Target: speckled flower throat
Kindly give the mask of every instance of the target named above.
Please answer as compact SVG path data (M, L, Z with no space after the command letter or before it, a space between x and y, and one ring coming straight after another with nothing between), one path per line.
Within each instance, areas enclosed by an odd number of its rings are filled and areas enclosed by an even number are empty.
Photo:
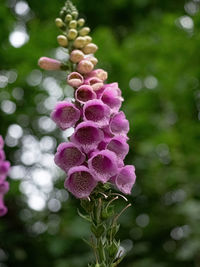
M55 162L66 174L66 179L64 183L65 188L73 194L76 198L80 199L81 206L84 214L79 211L79 215L90 222L93 236L87 243L93 248L95 259L94 263L89 264L88 266L117 266L121 261L124 256L120 250L120 242L115 239L119 226L117 220L124 210L132 204L129 204L121 211L116 212L117 206L114 201L121 198L127 201L126 197L121 194L130 194L136 178L134 165L124 165L124 160L129 150L128 139L129 123L125 116L124 112L120 110L123 99L121 92L116 82L110 84L106 83L107 73L105 70L96 68L98 61L94 55L98 48L96 44L93 43L90 34L90 28L85 26L85 19L79 18L77 10L70 1L67 1L60 13L60 17L55 20L57 27L60 29L61 33L57 38L58 43L69 56L68 62L61 62L55 59L45 57L39 58L39 66L46 70L60 70L66 72L66 81L68 85L74 88L74 98L70 101L65 99L57 104L51 114L51 118L57 125L63 131L71 127L74 127L74 132L71 136L69 141L60 144L55 155Z

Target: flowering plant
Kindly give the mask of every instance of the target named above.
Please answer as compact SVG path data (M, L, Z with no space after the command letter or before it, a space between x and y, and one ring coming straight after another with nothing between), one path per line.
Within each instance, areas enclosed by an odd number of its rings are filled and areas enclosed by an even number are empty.
M40 58L38 63L40 67L46 70L62 70L67 71L67 83L74 88L74 98L72 101L64 100L57 104L51 114L51 118L62 131L74 126L74 132L70 138L70 142L61 143L58 147L55 156L55 162L67 175L64 185L66 189L79 199L84 213L78 212L81 217L90 222L93 235L90 240L86 242L93 248L96 262L88 266L117 266L123 257L119 249L120 243L115 237L119 229L119 225L117 221L122 212L132 204L128 204L121 212L116 213L113 203L120 197L127 201L125 196L113 190L113 186L125 194L130 194L136 178L134 165L124 165L124 160L129 150L127 134L129 130L129 123L124 114L120 109L123 99L117 83L106 84L107 72L101 69L94 69L98 61L94 54L98 48L93 42L89 34L90 28L85 26L85 21L82 17L78 19L78 12L72 3L68 0L60 13L60 17L55 20L56 24L62 33L57 38L59 45L62 46L69 56L68 62L61 62L57 60L45 57Z
M7 175L10 168L10 162L5 160L5 153L3 149L4 145L4 141L1 135L0 136L0 217L5 215L7 212L7 208L4 203L4 195L8 192L9 188L9 183L6 181L5 180Z

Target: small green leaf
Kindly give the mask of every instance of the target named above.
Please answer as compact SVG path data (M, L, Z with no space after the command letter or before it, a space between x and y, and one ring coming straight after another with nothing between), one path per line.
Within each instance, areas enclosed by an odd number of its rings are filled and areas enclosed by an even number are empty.
M97 226L94 224L91 225L91 230L98 239L103 233L104 233L106 228L105 228L104 224L101 224Z
M90 222L92 221L89 215L85 215L80 212L78 208L77 211L77 212L80 217Z
M111 244L107 247L109 255L111 258L115 258L116 254L117 254L119 247L119 245L117 241L115 240L111 243L113 244Z

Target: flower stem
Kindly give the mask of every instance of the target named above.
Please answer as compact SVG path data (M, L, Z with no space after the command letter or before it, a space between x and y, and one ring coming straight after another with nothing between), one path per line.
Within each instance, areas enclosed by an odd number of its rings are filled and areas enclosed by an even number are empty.
M108 190L103 190L101 185L90 197L90 201L86 200L81 200L81 204L87 214L87 221L90 217L91 229L93 235L90 244L93 249L95 258L95 264L89 266L109 267L113 267L118 265L122 259L122 257L119 253L120 242L115 239L115 237L119 229L119 224L117 224L117 220L119 217L131 204L129 204L124 208L119 213L115 212L115 207L112 203L120 197L115 195ZM81 215L82 219L85 216ZM105 199L105 195L107 196Z

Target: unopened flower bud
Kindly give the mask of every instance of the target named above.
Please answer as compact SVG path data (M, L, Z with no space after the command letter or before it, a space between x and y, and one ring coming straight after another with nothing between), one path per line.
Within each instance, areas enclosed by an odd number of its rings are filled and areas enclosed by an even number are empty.
M83 77L80 73L76 72L73 72L69 74L67 78L67 82L70 86L74 87L78 87L82 85L84 81Z
M57 35L57 40L59 45L65 47L67 47L68 43L68 41L67 37L63 35L59 35L58 37Z
M90 61L90 63L91 61L94 66L98 63L98 59L93 56L89 56L84 59L86 59Z
M78 50L74 50L70 55L70 59L73 63L77 63L84 59L84 55L82 51Z
M93 37L91 37L87 35L87 36L82 37L85 39L85 45L89 44L90 42L91 44L92 38Z
M72 16L69 14L67 14L65 18L65 21L71 21L72 20Z
M95 70L88 74L90 75L86 76L89 78L90 77L96 77L103 81L105 81L106 80L108 76L107 72L102 69L97 69Z
M77 30L73 29L70 29L68 33L68 35L67 35L70 40L74 40L76 37L78 33Z
M83 26L85 23L85 19L81 18L78 20L78 25L81 26Z
M89 27L86 27L82 28L79 32L79 33L81 36L85 36L90 32L90 28Z
M90 78L85 79L84 83L90 85L93 89L94 91L98 91L99 89L103 87L103 83L102 80L101 80L98 78L94 77L90 77Z
M71 13L72 15L73 18L74 16L75 20L78 16L78 12L76 11L74 11Z
M55 22L56 26L60 28L64 26L64 24L62 20L63 19L57 18L56 17Z
M74 47L79 48L83 48L85 45L85 41L84 37L77 37L75 41L74 42Z
M93 43L91 43L87 44L83 49L83 52L86 54L93 54L97 51L98 47Z
M71 20L69 23L69 28L74 29L77 27L77 21L75 20Z
M63 11L62 9L59 14L60 14L61 17L63 17L65 13L64 9Z
M81 74L85 74L89 73L93 70L94 66L89 60L85 60L85 59L81 61L78 63L77 69L79 73L80 72Z
M41 68L47 70L59 70L61 66L61 62L57 60L51 58L45 57L41 57L38 62L38 64L40 67Z

